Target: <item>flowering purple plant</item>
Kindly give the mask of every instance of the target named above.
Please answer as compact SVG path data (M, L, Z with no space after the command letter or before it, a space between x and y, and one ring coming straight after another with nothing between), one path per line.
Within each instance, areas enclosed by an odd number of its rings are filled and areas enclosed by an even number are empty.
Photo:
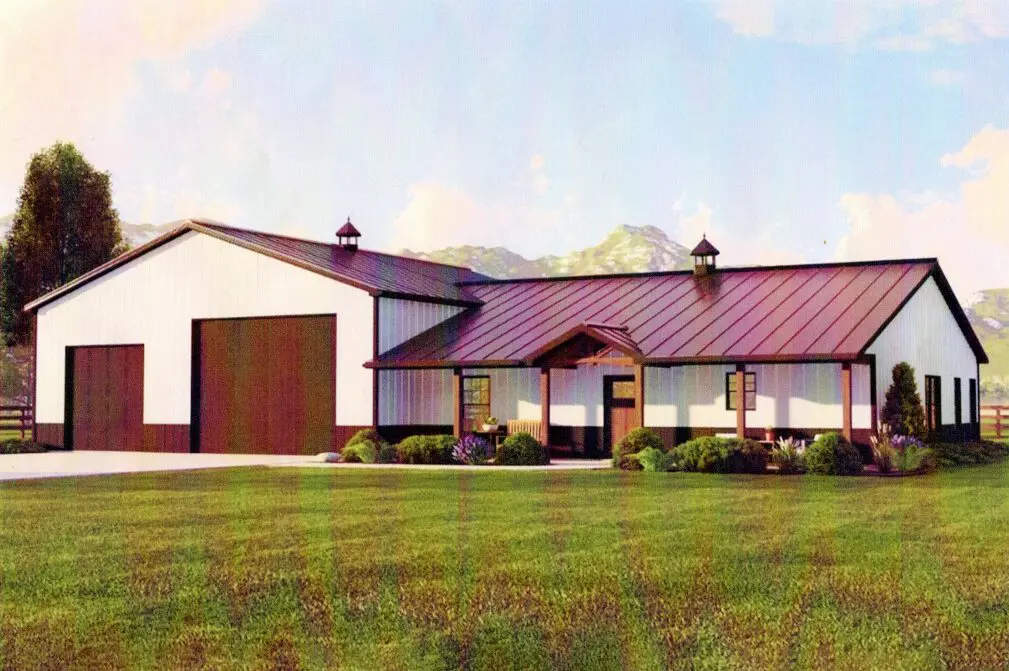
M472 434L468 434L461 439L454 447L452 453L452 459L458 463L470 465L485 463L491 456L491 447L488 441Z
M893 448L899 451L905 450L909 447L919 449L924 447L923 441L913 436L895 435L891 437L890 442Z

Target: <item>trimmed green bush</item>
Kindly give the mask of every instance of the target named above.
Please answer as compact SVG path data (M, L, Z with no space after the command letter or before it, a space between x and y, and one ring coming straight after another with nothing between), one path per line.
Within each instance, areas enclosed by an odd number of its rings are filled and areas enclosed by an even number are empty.
M937 470L937 460L932 450L926 447L914 444L910 444L902 449L897 451L894 460L894 464L899 471L906 473L928 473Z
M891 434L922 437L925 432L925 418L921 398L918 392L914 368L905 362L899 362L892 370L892 382L885 394L885 399L880 415L882 423L888 426Z
M453 435L414 435L403 440L397 447L400 461L409 464L453 464L452 451L457 440Z
M379 446L383 441L383 440L375 428L367 428L361 430L354 434L346 444L345 447L347 447L365 442L371 442Z
M397 447L385 442L381 442L379 445L376 457L376 463L380 463L384 464L395 463L399 462L399 455Z
M374 463L379 453L379 446L375 443L368 440L364 440L351 445L345 446L341 454L343 462L350 463Z
M644 471L651 472L666 472L676 469L676 459L674 453L668 452L652 447L647 447L634 455Z
M932 442L928 446L932 451L940 468L944 468L993 463L1009 456L1009 444L985 440L979 441L969 441L962 443Z
M697 472L736 473L761 473L766 470L768 452L762 445L752 440L725 439L716 437L701 437L679 445L672 451L681 470Z
M549 455L546 448L537 441L529 433L521 432L508 436L499 446L496 453L495 463L502 465L541 465L550 463Z
M647 448L653 448L665 453L667 449L660 437L654 430L646 428L636 428L632 430L612 448L612 462L615 467L619 466L621 456L627 454L633 454L638 453Z
M856 475L861 473L863 468L860 452L838 433L827 433L822 436L806 449L805 454L807 469L808 473L827 475Z
M46 446L30 440L10 439L0 442L0 454L7 454L5 455L18 454L41 453L48 451Z
M621 470L636 471L640 471L644 469L638 458L638 454L622 454L620 457L616 467Z

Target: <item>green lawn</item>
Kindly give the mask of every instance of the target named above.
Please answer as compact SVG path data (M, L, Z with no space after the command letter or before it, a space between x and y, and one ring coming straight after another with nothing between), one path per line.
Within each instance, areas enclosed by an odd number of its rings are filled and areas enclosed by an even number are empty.
M0 632L3 668L296 668L653 668L1004 668L1009 658L1009 464L998 464L920 478L882 479L583 472L551 473L252 469L11 483L0 487Z

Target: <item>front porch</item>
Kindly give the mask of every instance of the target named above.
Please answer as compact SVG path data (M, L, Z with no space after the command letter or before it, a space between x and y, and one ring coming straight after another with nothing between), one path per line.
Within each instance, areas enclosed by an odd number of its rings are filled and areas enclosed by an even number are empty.
M778 435L810 439L817 434L837 430L853 442L867 444L877 418L873 362L737 363L655 364L645 361L620 327L586 324L538 352L523 365L384 370L379 374L379 427L395 432L451 431L456 437L472 432L490 416L502 427L519 422L557 454L604 456L614 442L635 427L645 426L656 430L670 446L703 435L726 434L762 440L768 426Z

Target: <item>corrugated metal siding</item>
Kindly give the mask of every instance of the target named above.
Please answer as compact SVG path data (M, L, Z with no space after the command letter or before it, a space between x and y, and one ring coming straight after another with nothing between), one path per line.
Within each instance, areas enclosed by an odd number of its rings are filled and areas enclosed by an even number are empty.
M371 425L372 374L362 364L372 357L372 299L366 292L209 236L190 232L115 270L38 310L38 422L62 423L64 403L64 348L69 345L141 344L145 345L144 420L146 424L188 424L190 420L191 323L192 319L337 313L337 342L336 423L340 425Z
M379 354L383 353L436 325L463 311L463 307L399 299L379 298Z
M842 420L840 364L769 364L747 366L747 371L757 373L757 409L747 412L747 425L751 427L806 428L841 428ZM735 427L735 411L726 411L725 374L735 370L735 366L684 366L671 368L646 368L646 397L645 420L647 426L664 426ZM868 365L853 365L853 428L871 428L870 374Z
M747 366L757 374L758 395L756 410L747 413L747 424L753 427L840 428L842 423L840 364L775 364ZM666 368L646 367L646 426L668 426L735 427L735 411L725 411L725 373L734 371L734 366L701 366ZM380 423L384 425L423 424L451 425L452 375L449 369L380 371L381 383ZM554 369L551 373L551 420L554 425L581 427L604 426L603 379L605 375L632 375L630 367L600 365L566 369ZM503 423L510 419L540 419L539 370L534 368L508 368L504 369L465 369L466 375L489 375L491 379L492 413ZM868 365L854 365L853 370L853 428L871 428L869 369Z
M942 380L942 416L944 424L953 424L954 418L953 377L962 378L963 400L963 419L967 422L969 411L968 380L977 378L977 358L949 309L936 283L930 277L866 351L877 356L877 393L881 410L885 393L892 381L892 367L904 360L915 368L919 393L924 401L924 375L939 375Z

